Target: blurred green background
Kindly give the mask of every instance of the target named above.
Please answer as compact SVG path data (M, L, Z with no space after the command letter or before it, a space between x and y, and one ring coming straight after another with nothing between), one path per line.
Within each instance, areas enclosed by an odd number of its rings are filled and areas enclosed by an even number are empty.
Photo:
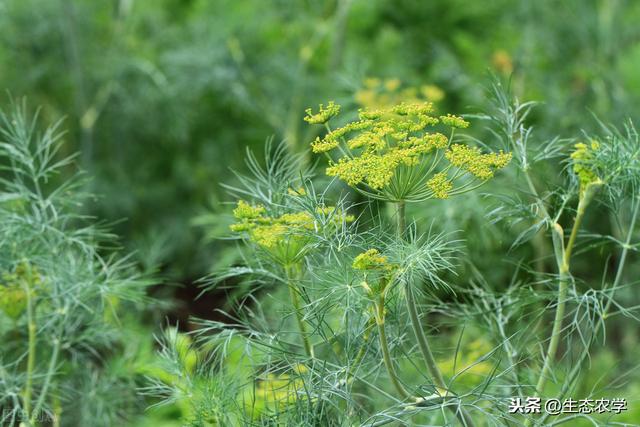
M112 223L126 248L137 251L143 265L159 267L165 276L178 283L190 283L224 260L219 244L207 242L202 228L192 226L194 218L205 212L227 211L225 193L219 183L230 179L229 168L243 169L244 147L262 147L266 138L285 139L293 151L304 151L311 137L302 119L304 108L332 98L349 106L367 78L398 79L406 86L434 85L443 91L442 110L470 114L483 104L490 72L512 79L512 88L519 98L546 102L536 118L538 131L562 134L595 127L590 111L606 122L637 116L640 93L640 31L640 3L610 0L532 1L496 0L484 2L403 0L392 2L372 0L309 1L143 0L97 1L89 0L1 0L0 5L0 87L15 97L26 96L31 107L40 106L47 121L66 117L68 152L80 151L79 164L92 178L90 190L100 196L86 211Z
M268 138L285 141L291 152L307 153L314 131L303 122L305 108L334 99L350 112L363 105L418 95L434 100L441 111L467 115L482 110L487 103L487 89L495 77L509 83L517 98L544 102L531 118L538 135L576 137L598 129L598 120L617 124L640 116L640 2L629 0L492 0L482 1L454 0L329 0L0 0L0 105L8 106L10 98L26 97L32 110L39 106L46 123L64 118L66 154L78 152L78 163L91 179L86 189L98 197L82 210L111 225L126 251L133 252L142 269L155 272L163 284L154 287L153 294L173 306L155 315L185 320L191 315L210 317L214 308L224 306L223 293L194 300L201 291L194 282L220 267L234 263L236 253L227 241L216 239L227 234L231 201L221 184L235 181L230 169L244 171L245 147L261 150ZM515 235L496 235L479 226L468 236L471 261L481 267L502 259ZM473 229L472 198L444 205L459 212L444 219L444 227ZM509 282L511 271L483 271L493 279ZM551 169L543 180L557 180L559 171ZM505 180L496 180L495 189L507 185ZM634 338L627 348L638 348Z

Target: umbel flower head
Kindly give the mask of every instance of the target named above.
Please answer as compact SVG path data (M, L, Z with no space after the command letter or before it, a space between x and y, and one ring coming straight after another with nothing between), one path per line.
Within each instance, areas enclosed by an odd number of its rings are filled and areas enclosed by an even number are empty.
M322 124L326 123L329 119L339 114L340 106L335 104L334 101L329 101L326 107L321 104L319 107L319 113L313 114L310 108L306 110L307 116L303 119L311 124Z
M4 312L7 316L15 320L19 318L23 313L27 304L27 295L33 297L39 292L44 290L44 284L37 268L26 261L22 261L16 266L14 271L10 273L6 272L0 275L0 310Z
M240 199L234 211L234 216L238 221L229 228L234 232L243 234L253 243L268 253L278 262L283 265L288 265L297 261L305 254L314 232L323 227L334 227L339 226L344 222L353 222L355 217L345 214L335 207L318 207L316 211L317 217L306 211L287 213L275 216L268 215L266 207L259 205L252 205Z
M313 153L325 153L329 158L329 165L326 170L327 175L337 177L364 194L377 199L389 201L420 201L433 198L443 199L472 190L493 177L496 171L505 167L511 159L511 153L483 153L479 148L451 142L451 138L432 129L438 125L450 128L453 136L453 129L469 127L469 123L460 117L449 114L435 117L431 103L424 102L398 104L390 107L374 109L364 109L359 111L358 119L329 132L322 138L318 137L311 145ZM307 121L324 112L322 105L319 113L314 115L309 111Z
M394 268L392 264L388 262L387 257L383 255L376 249L369 249L355 257L352 265L354 269L363 271L380 270L388 271Z
M600 147L599 143L594 140L588 145L584 143L578 143L574 145L575 150L572 152L571 157L573 165L573 170L580 182L580 192L582 196L588 187L601 182L593 162L595 156Z
M390 262L387 256L383 255L376 249L368 249L355 257L352 264L353 269L364 273L364 280L361 284L369 296L383 295L388 286L399 266L394 263ZM373 276L373 280L368 279L369 275Z

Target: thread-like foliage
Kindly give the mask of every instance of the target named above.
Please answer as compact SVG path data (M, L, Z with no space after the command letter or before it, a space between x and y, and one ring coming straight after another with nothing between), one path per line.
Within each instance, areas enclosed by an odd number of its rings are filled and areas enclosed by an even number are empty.
M73 171L72 158L63 156L61 122L41 130L37 115L29 116L24 102L12 106L9 112L0 112L0 332L2 344L0 355L0 414L2 425L84 425L111 426L139 410L139 399L135 395L134 372L121 369L111 356L119 357L117 349L123 346L119 312L128 305L145 301L146 281L138 275L129 260L112 252L115 243L113 237L82 215L82 204L89 200L82 192L84 179ZM51 179L59 174L71 174L68 180Z

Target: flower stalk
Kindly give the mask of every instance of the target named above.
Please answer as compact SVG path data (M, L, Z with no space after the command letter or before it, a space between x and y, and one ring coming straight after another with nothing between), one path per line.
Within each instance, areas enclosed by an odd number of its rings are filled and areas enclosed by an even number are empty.
M300 291L294 280L293 273L289 267L285 267L285 273L291 302L295 312L298 328L300 332L305 352L309 358L313 358L314 354L313 347L310 341L309 336L303 314L303 310L299 299Z
M48 390L51 384L51 381L55 371L58 360L60 349L61 344L61 340L57 337L53 340L53 348L50 359L48 369L41 392L30 418L30 423L33 424L35 423L35 419L44 404L45 398L47 396ZM56 420L54 418L54 423Z
M447 395L448 391L443 375L438 367L421 324L414 293L410 285L407 283L405 289L405 301L406 303L411 325L426 366L434 384L439 392L443 389ZM398 236L403 239L406 226L406 219L405 206L404 202L398 202L396 205ZM450 407L462 424L467 427L473 427L474 424L468 412L461 407L457 411L454 407Z
M556 223L553 232L556 243L557 257L559 274L558 293L556 310L550 339L542 370L536 386L535 393L536 397L542 395L551 370L551 366L556 355L561 336L563 319L565 313L568 285L571 279L570 266L571 256L586 209L593 197L597 188L601 183L595 182L586 186L585 190L581 195L578 206L575 219L567 245L563 249L563 237L562 228Z
M378 331L379 340L383 356L384 364L392 383L399 395L403 399L407 399L411 396L406 390L399 380L398 376L395 370L390 353L386 334L385 325L384 300L384 294L381 294L375 304L376 316L376 323Z
M622 275L626 264L626 261L637 219L640 214L640 193L633 198L632 207L632 214L625 241L623 247L615 276L614 281L611 287L611 294L608 301L603 310L602 317L603 321L608 318L610 309L613 299L614 294L622 279ZM559 399L563 399L570 387L573 385L579 374L583 365L588 358L589 354L589 350L600 330L602 323L599 322L596 327L587 345L580 358L569 374L558 396ZM540 424L544 423L549 416L548 412L540 420Z

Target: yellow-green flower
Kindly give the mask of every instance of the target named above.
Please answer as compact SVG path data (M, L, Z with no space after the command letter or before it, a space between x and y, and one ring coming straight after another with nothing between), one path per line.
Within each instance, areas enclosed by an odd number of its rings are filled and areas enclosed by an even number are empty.
M440 121L444 124L451 127L458 128L466 128L469 126L469 122L465 121L463 118L449 114L445 115L447 116L440 116Z
M242 200L240 200L236 208L233 212L235 217L239 219L247 219L251 220L260 217L265 211L265 207L260 205L254 206L249 204Z
M427 101L432 102L436 102L440 101L444 99L445 95L444 91L438 87L434 85L425 85L420 88L421 94L425 97Z
M445 155L451 164L469 172L476 177L482 180L488 180L494 176L494 171L505 167L510 161L512 156L511 153L502 153L504 152L483 154L478 147L471 147L459 144L453 144Z
M0 282L0 309L9 317L15 320L19 318L27 307L27 292L32 297L45 288L42 278L37 268L26 261L22 261L16 266L13 272L9 272L2 274Z
M353 215L347 215L333 207L321 207L317 208L317 214L326 216L328 220L321 224L319 219L309 212L304 211L300 212L285 213L278 216L269 216L262 205L254 206L240 199L237 207L234 211L234 216L239 221L230 226L231 231L245 235L252 242L271 253L277 261L285 265L303 255L307 244L310 238L311 232L321 227L341 225L343 221L350 222L354 220Z
M429 128L441 124L454 128L466 128L470 124L458 116L448 114L437 117L433 116L434 108L430 102L404 102L388 107L359 110L358 119L330 131L323 137L318 137L311 145L313 152L326 154L330 158L326 171L327 175L336 177L368 196L389 201L419 201L431 198L445 198L477 187L472 181L483 182L493 177L496 170L506 167L511 158L511 153L482 153L479 148L458 144L451 145L449 140L445 135Z
M318 112L314 114L311 108L309 108L305 111L307 115L304 120L311 124L322 124L326 123L329 119L339 114L340 106L334 103L334 101L330 101L326 107L322 104L320 104Z
M26 296L26 290L21 286L13 284L6 285L2 284L0 287L0 308L9 317L15 320L24 312L27 303Z
M366 271L367 270L383 270L388 269L391 265L388 261L387 257L380 254L380 252L376 249L370 249L355 257L352 265L354 269Z
M598 141L592 141L590 145L583 143L577 143L574 147L575 149L571 155L571 159L573 160L573 169L580 181L580 189L581 193L584 192L588 185L599 181L600 179L596 172L591 164L595 153L600 147Z
M386 79L384 83L384 87L387 91L391 92L395 91L399 88L401 84L400 80L396 78L391 78L393 79Z
M439 87L432 85L425 85L420 87L404 86L400 79L395 78L391 78L384 81L378 78L366 78L363 82L363 87L355 93L354 97L357 103L361 106L371 109L387 108L402 102L412 103L428 101L433 102L441 101L444 97L444 92Z
M427 186L433 191L435 197L441 199L445 199L449 197L450 192L453 188L453 184L448 178L446 172L441 172L436 174L427 182Z

